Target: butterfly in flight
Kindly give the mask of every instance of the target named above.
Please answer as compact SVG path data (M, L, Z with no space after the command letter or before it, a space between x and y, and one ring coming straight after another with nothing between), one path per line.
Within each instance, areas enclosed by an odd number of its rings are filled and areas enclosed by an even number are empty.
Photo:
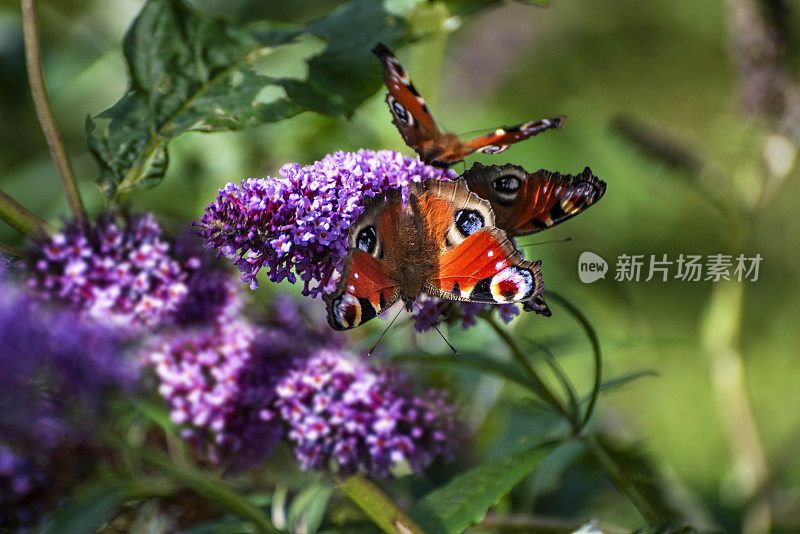
M350 229L348 237L348 253L345 257L340 279L334 292L325 296L329 324L333 329L342 330L353 328L378 315L400 299L410 312L417 296L423 292L446 300L494 304L530 301L539 297L544 287L540 271L540 261L525 261L503 230L495 226L495 215L489 202L470 192L464 181L429 180L420 184L410 183L408 202L404 203L398 190L392 190L384 197L376 197L369 200L362 214Z
M534 121L530 121L511 127L498 128L492 133L462 142L456 134L440 132L427 105L416 89L407 73L390 49L379 42L372 50L381 61L383 68L383 79L389 91L386 98L395 125L406 143L417 152L424 162L439 167L446 167L475 152L490 154L496 154L505 150L512 144L534 136L546 130L555 128L561 129L566 118L562 116Z
M461 177L470 191L489 202L495 217L495 225L511 237L529 235L549 228L567 220L593 205L605 195L606 183L594 176L588 167L578 175L566 175L542 169L531 173L519 166L511 164L486 166L476 162ZM547 316L552 315L541 294L523 304L523 309Z

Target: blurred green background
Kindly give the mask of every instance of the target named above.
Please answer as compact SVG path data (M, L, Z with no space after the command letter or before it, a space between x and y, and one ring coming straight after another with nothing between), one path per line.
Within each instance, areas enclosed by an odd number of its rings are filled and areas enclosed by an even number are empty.
M605 355L606 378L642 370L659 373L628 384L602 397L600 425L647 450L679 502L700 522L713 516L733 531L757 523L767 509L774 525L796 525L800 514L800 463L794 458L800 441L800 420L792 407L800 406L800 297L800 229L798 173L794 165L797 138L775 112L743 107L743 86L732 36L738 1L556 0L544 8L511 1L462 20L437 3L418 7L415 22L428 36L398 53L443 128L458 134L560 114L569 115L565 129L516 145L498 156L481 156L472 160L576 173L588 166L609 185L605 198L588 212L546 234L520 241L525 244L572 235L573 242L526 247L526 256L542 258L546 285L578 304L598 330ZM184 135L171 145L171 164L161 187L131 196L134 210L152 210L175 232L199 216L225 182L272 174L285 162L310 163L333 150L392 148L411 155L392 124L380 91L347 121L307 113L280 123L234 133ZM46 79L55 113L91 213L99 213L104 202L92 183L98 171L85 146L84 119L113 105L127 84L120 45L123 33L143 3L137 0L44 0L39 2ZM0 107L4 124L0 131L0 187L42 217L57 221L69 212L36 119L27 87L17 2L0 1ZM612 272L618 254L668 255L672 260L679 254L759 254L764 258L757 283L615 282ZM197 6L223 16L303 21L326 12L337 2L197 1ZM302 59L322 47L311 37L265 58L258 67L264 73L303 76ZM528 432L507 412L487 422L478 410L472 420L488 456L502 442ZM513 324L518 336L552 340L576 327L556 305L554 318L526 317ZM591 358L587 347L576 337L562 364L584 389L591 383ZM612 270L606 278L588 286L577 279L577 258L585 250L604 256ZM458 395L476 404L486 401L491 384L470 381ZM483 343L482 332L450 332L451 342L460 347ZM608 511L620 524L637 523L633 508ZM424 334L415 341L434 352L442 349L436 334ZM0 242L19 245L20 236L0 223ZM403 347L405 332L390 335L389 347ZM781 19L788 28L799 28L796 16ZM603 510L608 503L589 503L587 510Z

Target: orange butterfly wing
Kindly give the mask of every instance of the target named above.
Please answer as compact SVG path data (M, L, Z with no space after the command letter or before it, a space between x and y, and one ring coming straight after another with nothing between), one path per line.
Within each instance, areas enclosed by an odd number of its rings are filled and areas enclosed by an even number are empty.
M406 143L418 153L423 161L432 165L446 167L477 151L489 154L495 154L503 151L510 145L536 135L548 129L563 128L564 116L523 123L513 127L496 129L492 134L479 137L464 143L456 135L440 132L426 103L414 86L408 74L388 47L379 42L372 50L381 61L383 68L383 80L389 92L385 98L392 114L394 123Z
M476 163L462 176L470 190L490 202L496 217L496 225L512 236L525 235L538 232L565 221L590 207L604 196L606 183L596 178L588 167L579 175L565 175L544 170L528 173L521 167L512 164L486 166Z

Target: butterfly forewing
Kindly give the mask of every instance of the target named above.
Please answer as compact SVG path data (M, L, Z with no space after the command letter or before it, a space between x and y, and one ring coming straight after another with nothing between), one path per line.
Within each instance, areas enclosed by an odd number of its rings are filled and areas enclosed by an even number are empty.
M596 178L588 167L578 175L565 175L544 170L528 173L521 167L512 164L485 166L476 162L463 176L469 189L490 202L496 217L496 225L512 236L526 235L543 230L565 221L583 211L598 201L605 194L606 183Z
M565 115L554 118L530 121L511 127L497 129L493 133L476 138L464 143L465 153L470 154L477 151L487 154L497 154L504 151L512 144L529 138L549 129L563 129L563 124L566 119Z
M416 89L407 73L395 56L385 45L379 43L371 50L380 58L383 68L383 76L384 82L389 92L386 97L386 101L393 116L394 122L407 144L413 148L417 148L427 141L434 141L440 138L441 134L427 105Z

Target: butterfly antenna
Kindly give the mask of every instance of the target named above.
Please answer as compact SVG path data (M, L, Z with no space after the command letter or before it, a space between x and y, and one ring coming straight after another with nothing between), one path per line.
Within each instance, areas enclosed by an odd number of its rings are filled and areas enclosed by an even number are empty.
M444 341L453 352L454 354L458 354L457 350L447 339L435 324L433 326L436 331L437 331Z
M559 239L550 240L537 243L534 243L523 245L519 248L524 248L546 244L559 243L568 242L573 240L573 236L568 236L563 238Z
M447 345L453 352L454 354L458 354L458 352L456 348L450 343L434 322L432 325L433 327L442 338ZM417 307L421 312L423 310L422 309L420 305L415 303Z
M385 335L387 333L394 323L404 308L401 307L395 316L388 325L380 336L377 341L367 353L367 357L371 357L373 352L377 347Z

